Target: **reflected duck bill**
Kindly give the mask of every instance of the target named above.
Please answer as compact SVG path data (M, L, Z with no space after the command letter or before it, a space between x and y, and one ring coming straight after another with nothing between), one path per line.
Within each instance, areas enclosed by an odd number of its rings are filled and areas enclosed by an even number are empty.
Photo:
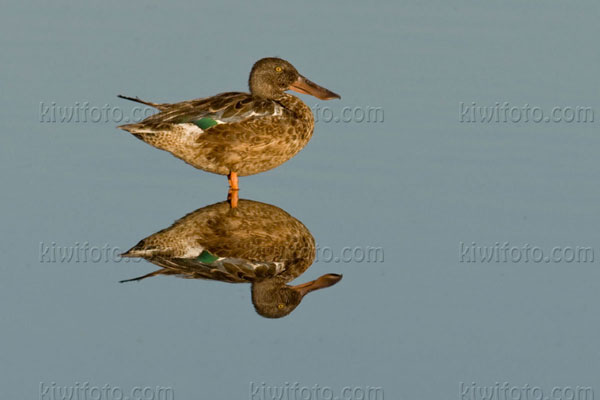
M332 286L339 282L342 278L342 275L330 273L323 275L315 280L291 287L294 290L298 292L303 296L304 296L310 292Z

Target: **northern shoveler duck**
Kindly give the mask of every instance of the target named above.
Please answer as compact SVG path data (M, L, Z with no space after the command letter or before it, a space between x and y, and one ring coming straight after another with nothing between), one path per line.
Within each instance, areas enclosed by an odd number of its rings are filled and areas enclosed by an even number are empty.
M162 268L140 277L123 281L137 281L155 275L174 275L185 278L214 280L232 283L251 283L252 302L258 314L268 318L280 318L293 311L307 293L336 284L343 276L336 274L326 274L312 281L293 286L286 284L305 272L313 263L315 256L315 241L309 230L299 221L278 207L263 203L241 199L237 208L231 208L227 202L220 202L197 210L176 221L173 225L142 240L121 256L142 258Z
M291 63L279 58L263 58L253 65L249 78L250 93L228 92L210 97L176 103L155 103L124 96L119 97L157 108L160 112L147 118L143 122L118 126L152 146L167 151L198 169L227 176L231 190L238 191L238 176L246 176L266 171L278 166L296 155L310 140L314 127L314 119L311 109L298 98L285 92L289 90L312 95L324 101L341 97L337 94L314 83L301 75Z

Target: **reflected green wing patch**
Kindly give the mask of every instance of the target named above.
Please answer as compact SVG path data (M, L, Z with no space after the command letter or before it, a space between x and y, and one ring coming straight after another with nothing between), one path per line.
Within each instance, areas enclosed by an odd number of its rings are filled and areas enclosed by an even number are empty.
M196 261L207 264L209 264L217 260L219 257L214 255L209 252L205 250L196 258Z

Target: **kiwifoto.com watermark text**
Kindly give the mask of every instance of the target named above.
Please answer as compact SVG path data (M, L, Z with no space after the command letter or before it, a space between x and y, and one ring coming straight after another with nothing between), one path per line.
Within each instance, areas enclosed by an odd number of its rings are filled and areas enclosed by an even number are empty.
M475 242L470 242L466 243L461 241L459 244L459 261L462 263L511 263L515 264L520 263L591 263L595 262L595 255L594 248L590 246L557 246L545 248L527 243L521 244L512 244L508 241L483 244Z
M283 259L290 255L297 255L303 257L310 257L314 254L315 258L314 262L331 263L384 263L385 259L384 247L378 246L345 246L337 249L327 246L316 245L316 247L297 247L292 244L286 247L274 246L252 246L252 253L259 258L261 254L269 257L278 256ZM66 245L53 242L39 242L39 263L96 263L141 262L139 258L120 257L122 253L127 250L107 243L101 245L97 245L87 242L76 242Z
M250 382L249 395L249 400L384 400L384 392L382 387L364 386L347 386L338 389L334 389L328 386L323 386L316 384L312 386L306 386L296 382L292 383L286 382L281 385L269 385L264 382L258 383Z
M459 102L459 123L478 123L482 124L507 123L594 123L595 119L595 114L593 109L588 106L556 106L545 109L539 106L533 106L526 103L522 105L513 105L508 102L497 102L493 104L481 105L475 102Z
M116 124L123 123L136 123L158 112L154 108L143 106L124 107L110 104L94 105L87 101L77 101L69 105L61 105L53 101L50 102L40 102L39 109L39 123L56 124L95 124L100 123L107 124L112 123ZM372 124L384 122L384 109L379 106L357 106L331 107L317 104L312 107L315 122L326 123L365 123Z
M88 382L81 383L77 382L73 385L59 385L55 382L41 382L39 390L39 399L42 400L174 400L174 392L172 387L158 386L133 387L129 389L124 389L118 386L114 386L107 384L100 386L93 385Z
M458 400L594 400L594 392L592 387L586 386L556 386L545 390L541 387L527 384L521 385L512 385L507 382L500 383L498 382L492 385L479 385L475 382L468 383L460 382Z
M382 107L366 106L357 106L355 107L345 106L338 109L322 105L317 103L311 108L314 114L315 122L332 123L384 123L384 110Z

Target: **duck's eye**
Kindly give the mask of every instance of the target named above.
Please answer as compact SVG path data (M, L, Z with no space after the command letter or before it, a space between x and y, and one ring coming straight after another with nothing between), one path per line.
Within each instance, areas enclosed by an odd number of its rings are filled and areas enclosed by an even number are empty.
M280 72L282 71L282 67L278 66L276 68L275 66L275 70L276 72Z
M284 304L281 303L277 305L278 309L283 309L285 307Z

